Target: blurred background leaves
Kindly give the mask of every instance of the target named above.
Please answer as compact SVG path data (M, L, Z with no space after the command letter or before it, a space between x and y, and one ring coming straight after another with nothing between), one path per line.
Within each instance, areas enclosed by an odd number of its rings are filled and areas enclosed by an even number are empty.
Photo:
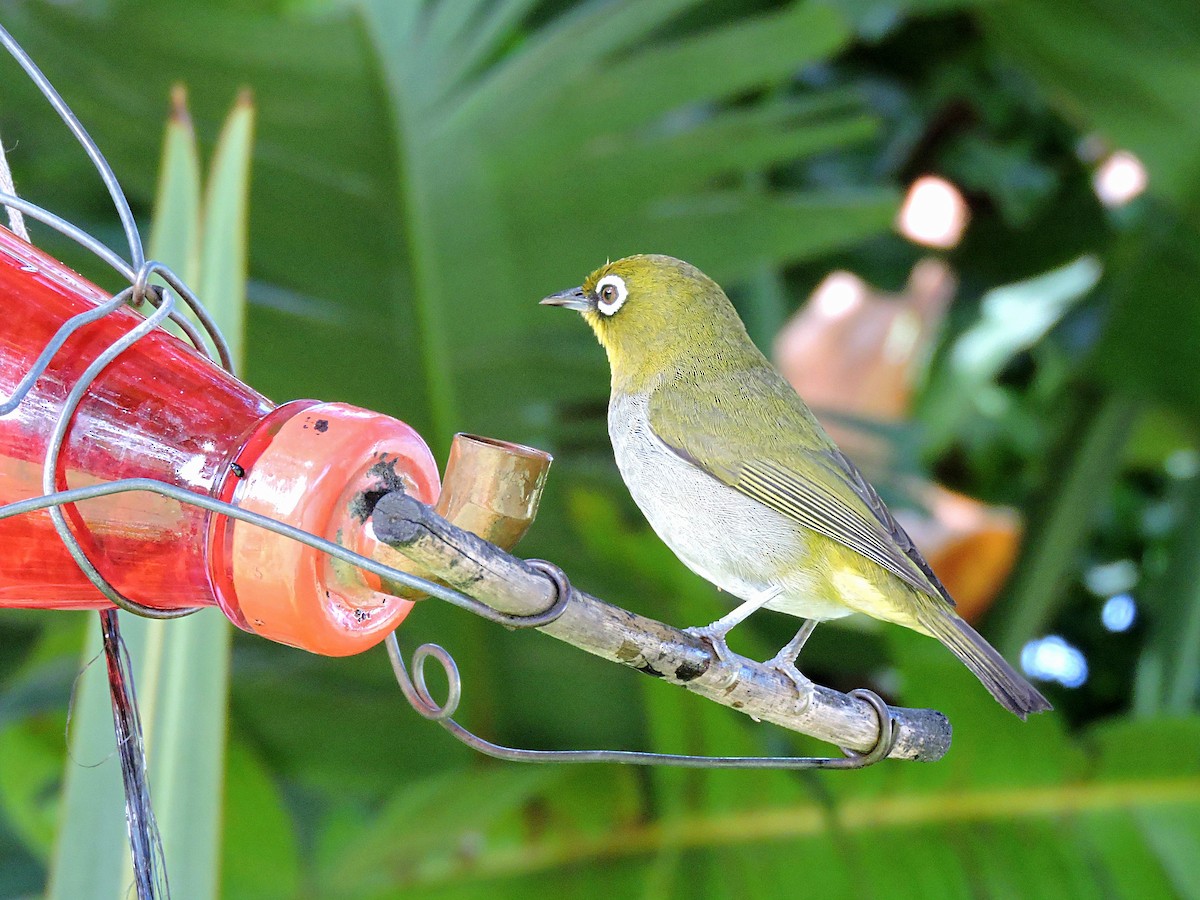
M1025 725L1010 720L938 646L893 628L822 627L805 650L805 672L839 688L871 685L899 702L943 708L957 727L952 755L934 767L891 765L849 776L525 768L486 764L405 708L381 653L329 661L238 634L232 651L220 891L223 896L526 896L533 893L742 896L1091 895L1198 896L1200 742L1196 714L1200 620L1197 349L1200 345L1200 153L1193 99L1200 94L1200 12L1187 0L1128 5L1117 0L590 0L445 0L441 2L0 0L0 19L34 56L99 141L143 219L150 220L158 176L157 146L173 84L187 85L196 134L207 158L234 96L249 86L257 104L250 196L245 377L269 397L343 399L410 421L441 457L457 429L536 444L557 454L542 513L521 552L553 559L596 594L682 626L714 619L724 601L658 544L619 487L603 424L607 377L602 354L578 321L537 311L536 298L577 282L606 258L653 250L687 258L725 284L763 347L832 269L848 269L882 291L899 291L926 250L893 232L902 194L915 177L936 173L959 186L972 218L960 245L941 252L960 283L904 421L885 430L893 450L881 486L902 500L913 475L1024 513L1027 537L1013 576L980 627L1048 685L1059 712ZM403 625L404 645L435 638L463 662L465 721L499 740L526 746L620 746L715 752L825 752L530 634L510 634L431 604ZM79 614L0 612L0 896L40 892L53 844L65 714L85 622ZM118 245L115 220L82 155L11 64L0 100L0 128L22 193ZM1145 194L1118 206L1097 196L1097 173L1117 149L1137 155L1149 176ZM736 648L766 656L788 637L789 623L764 616ZM42 229L42 244L113 290L110 276ZM203 887L174 882L178 896L205 896Z

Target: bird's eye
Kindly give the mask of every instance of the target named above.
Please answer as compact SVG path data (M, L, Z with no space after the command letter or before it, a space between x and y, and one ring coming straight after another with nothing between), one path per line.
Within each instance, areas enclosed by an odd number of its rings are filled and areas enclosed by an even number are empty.
M613 316L626 300L628 292L624 281L617 275L607 275L598 282L595 289L596 296L598 301L597 308L605 316Z

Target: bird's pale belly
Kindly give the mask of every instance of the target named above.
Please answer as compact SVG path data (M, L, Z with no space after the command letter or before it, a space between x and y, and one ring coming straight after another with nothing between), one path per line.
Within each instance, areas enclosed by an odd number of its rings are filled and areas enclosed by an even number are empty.
M690 569L736 597L749 600L767 590L780 593L767 607L805 618L824 619L845 616L852 611L843 604L819 599L830 594L829 586L816 583L820 576L806 563L808 535L805 530L777 512L732 489L678 456L657 438L648 426L646 398L625 396L611 401L608 426L619 470L633 498L656 533Z

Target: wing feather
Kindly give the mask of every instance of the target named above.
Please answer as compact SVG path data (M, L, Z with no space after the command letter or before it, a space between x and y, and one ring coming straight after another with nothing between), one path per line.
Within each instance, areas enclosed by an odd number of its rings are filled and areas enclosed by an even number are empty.
M875 562L921 592L954 603L949 594L861 471L835 446L790 387L772 369L739 384L741 397L730 403L728 386L712 379L694 387L711 400L718 419L725 419L718 435L715 421L683 414L677 391L656 391L650 400L650 425L656 436L673 452L725 484L807 528L829 538ZM781 421L771 422L761 415L764 408L785 413Z

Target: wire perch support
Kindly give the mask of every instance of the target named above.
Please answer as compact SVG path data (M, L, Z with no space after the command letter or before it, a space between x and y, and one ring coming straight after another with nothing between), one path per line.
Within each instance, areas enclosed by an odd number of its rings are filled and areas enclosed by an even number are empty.
M866 753L843 747L844 757L721 757L620 750L532 750L499 745L475 735L453 719L462 695L461 674L452 656L440 644L424 643L414 651L410 675L394 632L385 639L388 653L398 684L411 706L422 716L438 723L460 742L490 757L514 762L577 763L595 762L700 768L787 768L854 769L871 765L887 757L893 747L896 729L891 710L879 695L865 688L852 691L850 696L866 701L874 710L878 723L879 735L873 747ZM554 601L544 612L510 619L509 627L540 628L552 624L564 614L571 599L573 588L561 568L544 560L532 559L525 563L546 577L554 585ZM437 660L447 681L447 697L440 705L426 686L425 664L430 659Z
M197 609L161 610L122 596L88 558L66 522L61 506L128 491L148 491L259 527L307 545L391 581L410 587L509 628L544 628L557 622L577 595L561 568L540 560L527 564L550 584L554 599L539 613L510 615L468 594L364 557L328 540L214 498L151 479L128 479L81 488L56 490L55 475L64 440L76 408L103 369L138 340L168 320L177 324L195 349L232 372L233 368L228 345L200 300L168 266L146 258L137 226L122 188L97 145L47 79L6 30L0 27L0 41L42 92L91 159L115 205L129 248L129 262L74 224L10 192L0 191L0 205L18 210L70 238L110 266L131 285L104 304L64 322L9 397L0 402L0 416L16 408L71 334L127 305L149 305L153 311L94 360L70 391L52 434L43 468L42 496L0 507L0 519L47 509L61 540L90 581L118 608L143 617L163 619L188 615ZM462 695L461 679L451 654L439 645L425 644L416 649L412 661L414 677L409 677L394 633L385 642L400 687L408 702L424 717L438 722L460 741L487 755L523 762L612 762L629 764L751 768L861 768L893 754L903 725L889 706L873 692L861 690L850 695L865 702L874 715L873 741L858 740L867 750L844 749L845 757L708 757L615 750L528 750L499 746L469 732L452 719ZM431 657L441 665L450 687L444 704L435 702L426 684L424 667ZM948 743L948 725L944 736L932 739L926 752L904 751L906 758L938 759ZM178 311L176 297L195 315L198 327ZM156 275L167 287L150 283Z
M701 768L787 768L854 769L871 765L887 757L893 738L893 721L887 704L874 692L864 689L853 690L850 695L868 702L875 711L880 724L880 736L874 748L865 753L842 747L845 757L718 757L617 750L530 750L499 745L477 736L454 721L452 717L461 698L461 677L452 656L440 645L429 643L419 645L412 658L413 673L410 677L394 633L386 638L387 650L398 682L408 701L419 714L438 723L459 741L486 756L513 762L570 763L592 762ZM434 700L426 685L424 665L429 658L435 659L442 667L448 682L447 699L440 705Z

